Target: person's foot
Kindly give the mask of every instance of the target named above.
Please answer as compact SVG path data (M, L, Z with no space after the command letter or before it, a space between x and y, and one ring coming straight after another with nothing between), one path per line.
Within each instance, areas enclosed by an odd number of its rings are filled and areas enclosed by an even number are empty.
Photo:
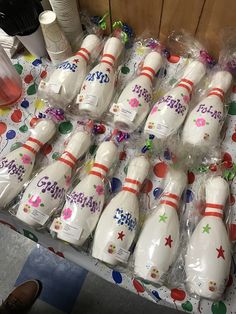
M13 313L11 314L21 313L26 311L31 308L41 291L41 283L37 280L28 280L23 283L15 288L9 295L6 300L2 303L2 305L1 309L5 311L7 313Z

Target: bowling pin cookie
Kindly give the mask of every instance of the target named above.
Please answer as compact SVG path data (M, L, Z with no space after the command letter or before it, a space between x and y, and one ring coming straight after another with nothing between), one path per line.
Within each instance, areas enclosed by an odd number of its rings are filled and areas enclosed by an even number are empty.
M166 179L168 183L160 199L158 206L147 218L142 229L137 242L134 253L134 271L137 276L154 283L157 283L163 280L163 274L166 274L169 268L173 262L179 245L179 220L177 210L178 210L179 202L187 181L186 175L183 171L171 168L170 167Z
M11 201L16 197L23 187L25 183L30 177L34 166L36 154L45 143L50 140L55 133L56 129L55 124L50 120L46 119L44 120L40 120L36 126L32 130L31 135L28 139L22 146L11 152L7 155L0 159L0 207L3 208Z
M207 97L205 98L191 111L186 120L183 128L182 137L183 142L203 148L209 149L209 145L215 146L219 139L220 133L224 120L225 115L224 100L225 93L226 93L231 85L232 80L232 76L229 72L225 71L218 71L213 77L211 84L212 86Z
M49 105L63 107L61 108L66 109L67 105L72 103L74 99L79 92L83 81L87 73L88 65L90 58L94 55L94 51L98 51L97 50L100 44L100 39L95 35L91 34L91 35L86 36L82 43L80 50L76 54L75 56L69 58L57 66L47 80L41 80L38 90L38 97L48 101Z
M229 276L231 261L231 248L229 239L226 228L223 221L223 210L227 199L229 195L229 189L228 184L224 179L219 176L211 178L206 182L206 206L203 218L200 221L196 227L190 239L187 249L187 253L185 259L186 283L187 288L191 294L206 298L213 300L219 299L222 295L225 289Z
M34 178L27 187L23 195L16 214L16 217L28 224L34 227L43 226L54 212L61 204L64 198L66 192L69 188L73 169L78 158L82 156L86 152L90 145L90 134L86 132L77 132L72 136L63 153L55 162L48 166L37 175Z
M103 113L107 110L113 95L115 85L116 77L117 58L118 58L123 48L123 44L119 39L115 37L110 37L107 41L104 47L102 58L98 65L93 68L86 77L82 85L80 93L77 97L77 109L74 105L74 111L76 114L78 110L81 116L82 115L97 119L101 117Z
M187 114L189 108L188 107L193 89L198 83L204 75L206 70L204 64L199 61L192 61L187 67L185 71L183 76L178 85L168 92L162 97L157 102L153 107L149 115L145 125L144 132L147 134L155 135L159 139L165 139L172 134L173 134L179 129L185 118Z
M102 143L99 147L96 154L95 161L91 170L70 193L66 196L66 202L62 210L61 217L56 219L56 226L60 220L63 227L59 230L56 229L54 223L52 224L51 229L57 233L58 238L78 246L82 246L94 230L102 211L105 199L105 190L107 182L107 173L116 160L118 152L116 145L112 141L108 141Z
M141 71L139 75L132 81L128 84L122 92L117 102L113 104L110 110L114 115L114 124L117 129L127 132L132 132L140 126L146 117L149 111L152 100L153 94L153 79L156 73L160 68L162 64L162 59L161 55L157 52L150 52L146 57Z
M142 183L148 174L150 164L144 156L140 156L133 159L130 163L124 185L122 189L109 203L104 210L97 225L94 237L92 252L92 256L105 262L112 265L116 265L120 262L127 262L130 254L129 250L135 237L139 221L139 203L137 195Z

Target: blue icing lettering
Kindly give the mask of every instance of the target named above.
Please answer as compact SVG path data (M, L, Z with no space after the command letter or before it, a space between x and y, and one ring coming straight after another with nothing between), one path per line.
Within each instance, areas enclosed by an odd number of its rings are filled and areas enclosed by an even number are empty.
M64 61L64 62L60 64L57 68L64 70L69 70L73 72L75 72L77 68L77 65L69 62L70 61Z
M137 223L137 219L132 217L132 216L133 215L128 212L124 212L124 210L119 208L117 208L114 216L113 217L117 222L118 225L127 225L128 229L128 230L133 231L135 228L136 230Z
M110 80L107 74L100 71L95 71L97 72L90 73L87 75L86 80L88 81L92 81L96 80L100 83L102 84L103 83L108 83Z

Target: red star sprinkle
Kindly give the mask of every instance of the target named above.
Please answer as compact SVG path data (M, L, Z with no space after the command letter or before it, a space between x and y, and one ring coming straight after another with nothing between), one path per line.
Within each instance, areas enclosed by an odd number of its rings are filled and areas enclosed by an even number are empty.
M126 235L123 233L123 231L119 232L118 233L118 238L116 239L121 239L121 241L123 241L123 237Z
M168 245L171 249L171 243L174 241L171 239L171 235L170 234L168 238L165 238L166 241L165 246L167 246Z
M106 71L110 73L110 68L106 68Z
M74 59L73 62L78 63L79 61L79 59Z
M216 248L217 252L218 250L218 254L217 258L223 257L221 258L225 259L224 255L224 251L221 245L219 249Z
M86 85L83 85L82 89L85 90L86 89Z

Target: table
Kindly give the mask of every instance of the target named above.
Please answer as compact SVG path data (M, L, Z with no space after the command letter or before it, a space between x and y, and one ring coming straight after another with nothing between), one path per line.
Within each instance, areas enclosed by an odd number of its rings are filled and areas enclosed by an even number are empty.
M43 246L48 247L57 254L95 273L105 279L157 303L191 313L211 313L215 314L236 313L236 267L233 259L232 275L226 297L224 301L213 303L206 300L198 300L188 296L182 287L170 289L162 287L157 288L151 285L144 284L134 278L130 271L124 272L120 269L113 270L93 258L87 253L76 250L69 245L52 238L47 230L38 232L25 225L7 212L0 212L0 222L9 226L13 232L17 231ZM0 154L5 155L11 150L20 146L29 135L29 127L34 123L35 119L48 116L45 112L47 108L44 102L36 97L37 87L41 78L45 78L51 65L45 60L38 59L26 53L11 61L22 77L25 92L23 98L12 109L0 109ZM163 180L165 175L166 165L169 161L170 157L166 151L163 156L158 155L153 160L153 171L145 183L141 197L141 201L150 209L163 190ZM76 126L77 122L62 116L58 122L58 136L56 140L52 141L45 145L38 157L37 164L40 167L50 164L58 157L63 150L66 139ZM230 172L233 167L233 158L236 152L235 144L236 138L236 89L233 89L229 113L227 120L228 127L224 141L222 145L225 152L224 158ZM113 194L120 189L125 174L127 163L137 149L141 149L142 143L132 143L124 148L120 158L120 164L111 181ZM126 70L121 71L121 78L124 84L132 75L138 60L144 56L142 50L138 46L125 65ZM231 240L236 241L236 206L235 201L236 185L233 180L231 187ZM186 201L188 210L194 210L194 185L199 174L189 173L189 183ZM184 64L187 60L175 59L173 63L168 64L167 75L172 76L178 68ZM103 139L110 130L108 126L105 126L106 132L96 138L95 145ZM141 220L144 220L145 212L141 212ZM161 93L161 87L155 97L157 98ZM95 147L90 149L91 155ZM89 166L89 162L85 168Z

